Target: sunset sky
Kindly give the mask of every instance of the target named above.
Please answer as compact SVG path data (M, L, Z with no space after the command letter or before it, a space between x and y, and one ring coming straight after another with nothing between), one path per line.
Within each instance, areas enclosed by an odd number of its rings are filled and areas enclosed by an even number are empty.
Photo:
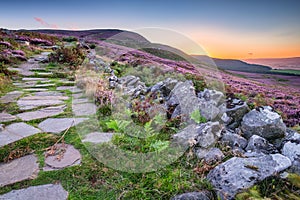
M0 27L11 29L35 29L46 28L69 29L79 29L114 28L129 30L133 31L147 27L155 27L168 30L182 34L189 38L206 50L210 56L222 58L240 58L293 57L300 57L300 0L284 0L280 1L266 0L254 0L250 1L236 0L212 0L208 1L194 0L144 0L122 1L111 0L107 1L80 1L76 0L70 1L55 0L47 1L37 1L33 0L25 1L9 0L11 1L1 1L0 6L1 10L0 15ZM178 47L190 54L199 54L200 52L189 43L185 43ZM150 40L156 42L162 42L157 38L145 35ZM167 44L172 45L172 41L168 41Z

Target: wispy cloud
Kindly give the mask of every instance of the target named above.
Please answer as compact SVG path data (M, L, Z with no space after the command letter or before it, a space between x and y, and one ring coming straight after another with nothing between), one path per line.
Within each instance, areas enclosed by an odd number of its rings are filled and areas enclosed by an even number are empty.
M35 17L34 16L35 21L39 22L40 24L48 28L57 28L59 27L55 24L50 24L42 19L43 18Z

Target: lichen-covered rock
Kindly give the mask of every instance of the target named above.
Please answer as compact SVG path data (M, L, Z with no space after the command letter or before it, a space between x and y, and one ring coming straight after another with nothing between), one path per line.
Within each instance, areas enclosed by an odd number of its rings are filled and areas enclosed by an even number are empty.
M209 164L211 165L223 160L224 156L225 157L222 151L218 148L211 148L208 152L204 158L204 161Z
M214 90L204 89L204 91L199 93L198 94L200 111L202 116L203 116L208 120L212 120L216 118L218 116L222 116L224 112L223 113L224 109L221 109L222 105L224 102L224 95L222 92Z
M267 154L278 153L278 150L264 138L261 137L256 135L253 135L249 140L248 144L246 148L246 151L251 152L255 152L259 153L261 152Z
M235 148L239 148L243 149L247 146L248 142L245 138L235 133L228 130L226 130L221 139L221 141L224 145L228 145L229 146L233 149Z
M292 133L287 137L288 141L286 142L285 143L281 151L282 151L282 154L289 158L292 162L292 166L290 170L291 171L295 173L300 174L300 134L296 132Z
M191 124L182 130L180 132L173 135L173 141L181 145L188 146L195 146L203 148L208 148L213 146L218 140L221 136L222 126L218 123L220 122L208 122L199 125Z
M222 127L219 122L208 122L204 124L202 124L200 125L197 131L198 133L198 135L196 139L197 141L197 146L201 147L206 148L213 146L219 139L221 137Z
M279 138L285 137L286 127L280 115L275 112L273 112L271 107L267 106L258 109L254 109L248 113L244 116L241 125L241 127L243 134L246 138L250 138L253 135L257 135L262 137L268 140L273 140Z
M259 157L243 158L234 157L219 165L209 172L207 178L211 183L218 193L221 199L234 199L234 197L237 193L242 191L251 187L256 183L265 179L266 178L286 169L291 166L291 161L286 157L280 154L273 154L269 155L263 155Z
M249 109L246 102L242 101L239 99L233 99L229 98L228 100L227 98L226 112L227 116L231 119L227 122L229 128L233 128L231 129L238 127L244 116L248 111L249 113Z

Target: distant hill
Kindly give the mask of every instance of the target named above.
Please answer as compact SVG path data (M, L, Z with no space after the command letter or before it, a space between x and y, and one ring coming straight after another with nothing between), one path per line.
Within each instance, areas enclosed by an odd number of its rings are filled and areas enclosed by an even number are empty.
M207 63L211 64L212 61L210 60L213 60L216 66L221 69L225 70L238 71L242 72L259 73L269 73L272 68L267 66L260 65L254 64L250 64L239 60L231 59L227 59L211 58L207 56L199 55L193 55L193 57L198 59L200 62Z
M290 58L270 58L252 59L247 59L243 60L245 61L252 64L259 64L269 66L273 68L274 69L291 69L300 70L300 57L294 57Z
M64 36L74 36L80 38L78 39L91 40L89 41L96 40L105 40L109 42L125 46L136 48L136 45L140 45L149 44L151 43L145 38L139 34L133 32L115 29L105 29L83 30L76 31L70 30L66 30L46 29L41 29L37 30L29 30L31 31L49 34L54 34Z

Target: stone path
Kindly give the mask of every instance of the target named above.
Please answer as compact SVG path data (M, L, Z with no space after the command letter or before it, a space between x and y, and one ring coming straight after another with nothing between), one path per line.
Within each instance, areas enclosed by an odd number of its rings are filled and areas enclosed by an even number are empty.
M70 81L66 79L57 80L53 78L54 72L44 67L45 65L38 63L48 58L46 54L43 54L30 59L25 63L14 69L18 71L22 78L12 83L18 88L16 91L10 92L0 98L0 103L5 104L12 104L17 106L16 110L12 113L8 110L0 113L0 123L5 123L0 125L0 148L33 135L41 133L58 134L62 134L71 127L83 122L96 113L97 107L88 99L84 97L82 90L74 86L74 81ZM34 155L27 155L20 158L15 159L7 163L0 163L0 187L13 184L22 181L36 178L40 169L37 157ZM52 200L68 199L68 193L60 184L56 185L49 184L25 188L26 189L14 190L0 196L0 200L5 199ZM45 152L45 165L40 168L45 171L60 170L65 168L80 164L81 160L81 153L71 145L67 144L55 144L56 153L52 155ZM65 116L70 115L71 108L74 116L64 117L60 117L60 115ZM38 124L30 123L34 120L41 120ZM70 98L74 99L73 106L70 105ZM90 134L88 141L94 138ZM68 107L68 113L65 113Z
M18 190L14 190L10 192L3 195L0 195L0 200L66 200L68 197L68 192L59 184L48 184L46 185L34 186L27 188Z
M5 164L0 164L0 187L22 181L24 180L33 179L36 177L39 171L39 167L37 161L38 160L36 156L32 155L28 155L14 160L9 163Z

